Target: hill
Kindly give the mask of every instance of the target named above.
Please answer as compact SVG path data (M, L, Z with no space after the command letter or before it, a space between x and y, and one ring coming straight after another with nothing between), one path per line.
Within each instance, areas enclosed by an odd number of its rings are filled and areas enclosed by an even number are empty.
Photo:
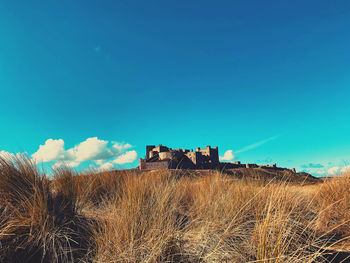
M221 172L210 170L205 171L161 170L148 171L130 170L83 174L64 167L53 171L53 179L37 169L30 159L0 160L0 262L190 262L344 262L348 256L350 232L349 224L350 216L350 174L324 182L302 174L277 174L268 170L248 169Z
M237 179L242 179L246 178L268 181L272 180L283 181L294 183L306 184L319 183L321 182L321 178L315 177L308 173L303 172L295 173L290 170L280 170L264 168L236 168L232 169L226 169L220 170L210 169L188 170L177 169L155 170L141 170L136 169L116 170L111 172L116 174L131 173L145 174L160 173L171 174L176 178L184 176L190 177L207 176L211 176L217 173Z

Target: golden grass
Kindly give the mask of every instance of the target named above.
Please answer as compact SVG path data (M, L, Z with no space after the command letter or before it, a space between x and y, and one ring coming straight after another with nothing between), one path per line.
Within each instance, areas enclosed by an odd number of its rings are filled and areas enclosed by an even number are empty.
M54 191L51 190L52 183L45 175L40 173L33 162L28 157L20 157L22 158L8 159L0 158L0 207L1 219L0 223L1 227L0 234L0 261L5 262L71 262L84 256L87 251L89 239L89 224L79 212L79 208L76 204L75 200L71 195L67 195L65 191L69 185L68 180L64 186ZM58 181L62 179L57 178Z
M350 172L343 175L329 180L327 180L321 185L319 190L316 195L317 204L317 208L319 212L318 228L321 230L343 235L350 236Z
M99 227L95 234L96 248L94 261L99 262L327 262L323 255L332 242L328 232L317 232L316 226L320 218L316 210L315 191L305 191L305 187L311 188L315 186L300 187L279 181L266 182L257 180L236 180L218 173L210 176L192 178L186 177L178 179L158 171L141 175L129 175L125 181L121 192L114 199L107 201L101 209L107 213L98 216Z
M336 259L333 249L344 249L350 231L350 176L348 175L311 185L291 183L282 176L268 179L254 170L254 176L241 179L215 172L209 175L201 176L191 172L185 176L167 171L135 172L116 172L80 174L66 168L53 171L53 178L49 179L46 175L39 172L35 165L27 157L13 160L0 159L0 262L243 262L340 262L346 258L346 253Z

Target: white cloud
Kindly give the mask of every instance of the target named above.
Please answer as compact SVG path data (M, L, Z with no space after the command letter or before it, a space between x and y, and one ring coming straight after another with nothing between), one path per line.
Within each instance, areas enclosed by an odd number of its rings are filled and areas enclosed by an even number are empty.
M52 168L56 168L63 165L72 167L76 167L82 162L89 161L93 161L98 165L104 168L102 169L108 168L112 169L113 164L108 164L104 162L113 158L117 158L112 162L119 164L129 163L134 161L137 157L136 151L132 151L126 152L127 149L132 148L132 145L128 143L110 142L106 140L101 140L96 137L92 137L65 151L63 139L48 139L44 145L40 145L38 151L31 155L33 159L38 162L49 162L54 161L59 163L52 164Z
M101 165L101 166L96 169L99 171L108 171L114 169L114 167L113 163L109 162L107 162Z
M232 150L227 150L224 154L224 155L219 157L220 161L233 161L235 157Z
M96 137L91 137L93 138L89 138L73 148L68 150L69 154L73 156L76 161L81 162L89 160L93 160L101 162L101 161L121 155L127 149L131 148L132 145L125 143L112 142L112 146L109 146L109 141L101 140Z
M327 173L332 176L345 173L349 173L350 171L350 165L348 165L343 167L337 166L333 167L329 169Z
M138 156L136 151L132 150L125 153L116 158L113 162L120 165L128 163L130 163L134 162L137 158Z
M61 139L56 140L54 139L47 139L44 145L40 145L38 151L33 154L32 153L32 158L37 162L61 161L68 160L72 159L72 157L68 155L70 154L64 150L64 141Z
M120 152L122 152L132 147L132 145L128 144L129 143L123 144L124 143L113 142L113 148Z
M72 162L59 162L55 163L50 167L53 169L64 167L68 167L73 168L79 166L80 162L70 161Z
M332 175L336 175L339 174L339 173L341 169L340 167L336 166L331 168L330 168L327 173L332 176Z
M107 148L108 141L102 140L100 140L96 137L91 137L93 138L89 138L82 142L78 145L73 148L69 149L68 152L73 156L76 161L80 162L88 160L92 160L105 159L111 156L110 149Z
M350 165L348 165L346 166L341 169L341 173L346 173L350 172Z

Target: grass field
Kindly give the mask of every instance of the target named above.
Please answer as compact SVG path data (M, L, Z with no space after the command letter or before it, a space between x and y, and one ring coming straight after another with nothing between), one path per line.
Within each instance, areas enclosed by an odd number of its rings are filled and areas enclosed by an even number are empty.
M274 175L270 172L254 169L249 169L228 173L214 172L203 174L194 172L184 173L177 171L155 171L143 172L131 171L79 174L67 168L55 170L50 177L39 171L29 159L23 157L15 160L0 159L0 262L350 262L346 259L350 250L350 175L346 174L327 180L317 180L296 175L279 173Z

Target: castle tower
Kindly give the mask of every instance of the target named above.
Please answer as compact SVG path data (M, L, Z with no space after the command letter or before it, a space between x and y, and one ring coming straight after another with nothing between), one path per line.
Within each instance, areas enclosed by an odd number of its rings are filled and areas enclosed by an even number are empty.
M213 148L210 148L210 145L209 147L209 152L211 160L213 167L215 167L219 165L219 157L218 148L217 146Z
M151 150L155 148L155 145L149 145L147 146L146 147L146 160L148 160L150 158L149 153Z

